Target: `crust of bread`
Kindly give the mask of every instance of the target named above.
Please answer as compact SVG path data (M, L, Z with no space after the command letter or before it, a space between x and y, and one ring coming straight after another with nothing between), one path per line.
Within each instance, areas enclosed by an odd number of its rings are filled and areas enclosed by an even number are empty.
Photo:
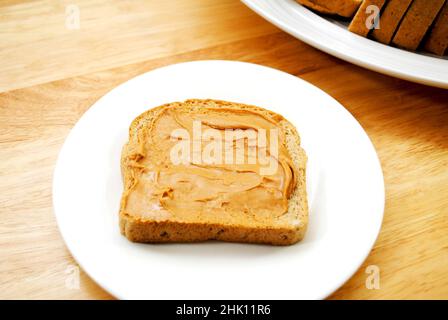
M123 148L121 162L121 166L124 183L124 190L119 216L120 232L131 241L136 242L160 243L167 242L194 242L210 240L217 240L235 242L258 243L276 245L288 245L296 243L304 237L308 223L308 208L306 188L306 165L307 157L300 145L300 138L294 126L280 115L259 107L237 103L209 99L205 100L192 99L182 102L175 102L151 109L141 114L131 123L129 131L129 141ZM209 223L202 221L189 223L168 220L160 221L144 219L123 211L125 193L133 183L132 176L126 165L127 159L138 150L138 140L144 137L139 136L142 127L146 124L160 111L167 107L175 107L181 105L187 105L193 107L207 106L232 108L238 110L242 109L256 111L277 120L285 132L287 149L299 173L297 183L288 203L288 211L282 217L282 223L275 224L269 223L254 226L250 224L232 225L224 220L219 223Z
M385 0L364 0L358 10L355 16L348 27L349 31L350 31L366 38L371 30L367 27L366 22L368 19L372 19L372 13L368 12L368 7L372 5L378 7L380 11L385 4Z
M296 0L301 4L309 8L325 14L338 15L344 17L351 18L355 13L358 9L361 4L362 0L301 0Z
M413 0L389 0L386 5L380 17L380 28L372 30L372 37L376 40L382 43L386 44L390 43L394 34L412 1Z
M414 0L411 5L401 23L392 41L393 44L401 48L413 51L417 50L427 31L437 16L445 1L446 0Z
M448 2L446 2L443 8L439 14L435 22L428 35L424 48L428 51L435 54L440 55L444 54L448 46Z

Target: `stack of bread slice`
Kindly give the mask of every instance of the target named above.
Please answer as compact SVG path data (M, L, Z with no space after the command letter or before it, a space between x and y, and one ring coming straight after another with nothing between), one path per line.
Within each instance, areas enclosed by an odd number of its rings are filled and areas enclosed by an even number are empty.
M448 52L448 0L296 0L301 4L313 10L323 14L335 15L350 19L349 30L364 37L368 37L388 45L393 45L408 50L415 51L420 48L438 55L443 55Z

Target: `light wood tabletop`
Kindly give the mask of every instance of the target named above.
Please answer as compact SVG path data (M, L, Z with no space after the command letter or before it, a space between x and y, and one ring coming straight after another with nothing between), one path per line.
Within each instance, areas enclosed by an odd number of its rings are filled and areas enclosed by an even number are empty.
M357 67L321 52L288 35L262 19L237 0L174 0L170 1L146 0L79 0L61 1L41 0L29 1L5 0L0 3L0 210L0 298L65 299L113 299L79 268L67 249L58 230L52 208L52 175L58 153L69 131L85 111L104 94L122 82L158 67L182 61L209 59L241 60L273 67L304 79L325 91L343 104L363 126L376 148L383 168L386 188L386 205L382 229L374 248L362 266L349 281L332 295L330 299L400 299L423 298L448 299L448 90L432 88L396 79ZM376 266L380 277L379 288L367 287L369 266Z

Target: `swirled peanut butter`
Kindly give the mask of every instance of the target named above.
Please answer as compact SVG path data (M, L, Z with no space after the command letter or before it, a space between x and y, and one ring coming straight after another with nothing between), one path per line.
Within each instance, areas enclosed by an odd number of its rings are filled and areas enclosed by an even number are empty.
M123 163L123 170L127 172L129 181L122 205L123 210L141 218L161 221L167 219L188 222L206 221L211 222L225 220L234 223L241 221L257 223L267 218L280 217L288 211L288 200L296 185L297 171L286 148L285 133L279 123L285 119L278 115L262 111L219 107L199 107L171 106L157 109L149 120L143 122L138 129L138 139L134 144L138 146L130 150Z

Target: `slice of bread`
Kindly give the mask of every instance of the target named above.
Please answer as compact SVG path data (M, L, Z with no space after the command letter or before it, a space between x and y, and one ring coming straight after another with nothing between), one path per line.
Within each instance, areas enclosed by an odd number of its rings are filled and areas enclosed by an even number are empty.
M380 28L372 30L372 37L376 40L385 44L389 44L391 41L394 34L411 3L413 0L389 0L380 16Z
M446 2L443 8L439 14L435 22L428 35L424 48L428 51L435 54L439 55L443 55L447 49L448 45L448 2Z
M309 8L325 14L338 15L344 17L351 18L355 13L361 4L362 0L296 0L301 4Z
M401 48L414 51L418 48L430 26L436 18L445 1L446 0L414 0L411 5L401 23L392 41L393 44Z
M308 224L308 210L305 180L306 162L306 155L300 144L300 138L294 126L280 115L259 107L237 103L214 100L193 100L171 103L148 110L133 120L129 130L129 141L123 148L121 161L124 189L119 214L120 232L133 242L192 242L210 240L257 243L277 245L289 245L297 242L303 238ZM143 174L148 177L149 165L162 152L154 147L154 139L167 139L157 143L163 148L169 148L164 141L171 141L159 128L163 125L168 126L168 116L160 117L164 112L169 114L177 112L176 110L182 110L181 115L195 118L206 112L208 117L220 112L225 112L219 121L224 122L234 115L238 118L242 114L246 114L253 118L254 127L262 119L279 129L279 146L290 161L292 177L290 180L280 179L282 188L290 181L288 196L283 199L285 205L281 210L282 214L276 215L263 211L265 197L255 198L245 196L245 190L232 195L238 204L247 202L241 210L232 211L222 210L224 204L231 207L232 203L221 203L219 214L211 211L214 205L208 206L208 199L201 203L202 211L194 212L191 206L177 207L175 211L165 207L164 202L149 206L140 206L139 203L145 204L149 195L162 178L154 178L153 171L150 186L146 188ZM205 193L210 192L210 188L195 182L193 190ZM211 180L212 185L220 187L221 182L234 173L229 171L222 178ZM190 162L183 174L191 174L193 168ZM157 160L163 171L168 166ZM267 198L275 193L266 189ZM261 181L269 181L269 177L261 176ZM177 197L175 192L171 191L170 199ZM194 203L195 199L188 199L187 203ZM189 214L183 212L183 208L188 209ZM236 174L244 174L244 169ZM238 176L236 181L240 181L242 176ZM137 192L139 187L145 192ZM163 174L156 172L157 177ZM282 159L281 154L276 158ZM149 209L154 207L154 212ZM131 200L133 205L129 206Z
M373 13L376 11L371 11L372 6L377 7L378 15L385 3L385 0L364 0L358 10L355 16L348 27L349 31L350 31L364 37L367 37L369 33L373 28L373 23L378 16Z

